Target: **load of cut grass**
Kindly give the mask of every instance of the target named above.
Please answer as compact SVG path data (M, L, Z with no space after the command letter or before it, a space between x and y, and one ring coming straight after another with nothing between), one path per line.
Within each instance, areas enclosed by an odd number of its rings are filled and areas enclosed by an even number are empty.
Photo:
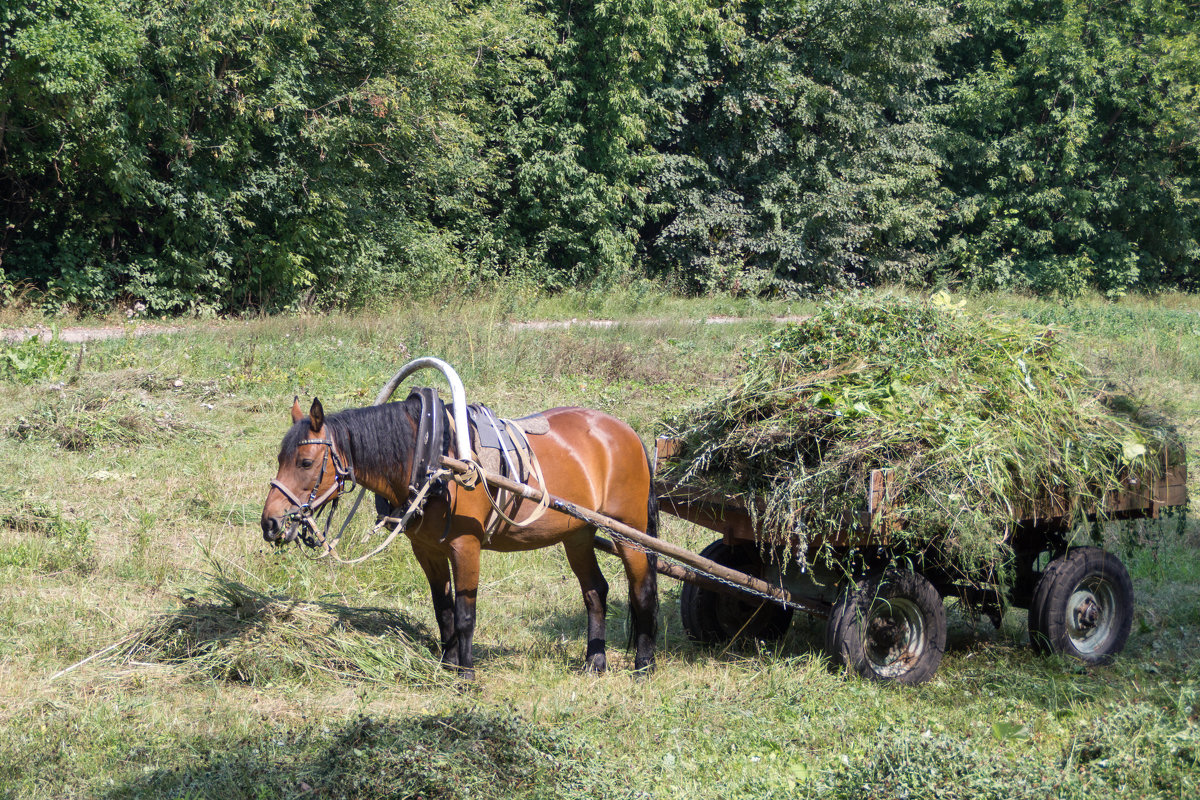
M1171 445L1171 432L1110 394L1070 354L1058 330L995 317L969 315L940 295L926 302L890 297L856 296L832 302L814 317L779 330L746 352L742 381L724 396L664 422L665 433L684 441L681 457L667 465L661 476L675 483L705 486L739 497L758 517L769 543L790 548L792 533L799 539L792 555L803 562L810 545L847 532L853 536L872 523L866 507L871 470L890 469L889 515L893 545L910 555L935 552L964 575L999 575L1008 555L1004 540L1016 520L1056 500L1069 518L1103 508L1102 499L1128 472L1161 473L1162 449Z
M174 403L154 401L144 390L128 390L118 384L114 386L96 385L55 387L46 392L29 415L18 419L15 424L4 428L8 435L23 441L39 440L48 441L66 450L83 452L102 447L133 447L149 444L161 444L183 435L208 433L207 426L186 419Z
M420 633L396 613L380 608L360 608L321 602L306 602L264 593L222 576L215 576L206 592L207 599L187 598L183 609L152 618L118 653L125 660L178 665L198 677L263 685L286 682L309 684L331 680L371 681L388 684L427 685L446 682L446 674L427 648L415 640Z

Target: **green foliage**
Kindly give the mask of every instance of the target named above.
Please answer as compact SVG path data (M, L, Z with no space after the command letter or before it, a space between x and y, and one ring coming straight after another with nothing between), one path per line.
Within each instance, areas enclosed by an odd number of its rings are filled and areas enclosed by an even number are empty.
M1133 288L1194 287L1199 256L1200 54L1191 5L1175 0L1107 4L975 0L965 3L840 0L718 3L713 0L435 0L423 4L370 0L47 0L0 7L0 287L31 286L51 308L92 309L141 300L152 315L361 304L397 293L418 295L513 275L553 290L656 276L683 290L758 295L887 282L962 281L977 287L1014 287L1070 296L1094 286L1114 296Z
M7 541L0 551L0 568L12 567L35 572L50 573L66 570L79 574L87 574L95 568L95 547L91 529L86 521L66 516L57 508L5 491L0 496L0 529L4 529Z
M445 681L445 673L427 649L414 640L422 634L396 613L380 608L355 608L329 603L310 603L262 592L218 574L201 593L205 600L189 597L182 609L152 619L121 651L122 658L177 664L195 676L248 683L261 686L284 680L305 683L351 678L387 684L436 685Z
M93 737L93 746L108 746L140 761L151 751L160 764L117 773L117 779L97 780L97 793L109 798L273 798L299 796L352 797L366 800L403 798L503 800L549 800L602 797L637 797L583 745L565 731L548 730L497 709L453 709L444 713L359 715L340 720L272 724L250 736L233 724L214 733L193 731L176 742L176 748L158 753L159 741L143 738L131 749L128 739L119 745L105 737ZM43 749L35 736L20 735L26 770L57 772L54 757ZM67 740L54 742L66 751L74 748Z
M972 35L957 42L947 53L949 124L945 185L954 194L945 231L945 265L964 280L981 287L1013 287L1072 296L1093 285L1114 296L1136 287L1194 287L1200 244L1200 50L1193 5L1172 0L1139 0L1101 5L1076 0L1050 4L1011 0L974 0L960 7L961 22Z
M543 57L538 70L497 99L501 116L494 132L509 162L504 172L506 192L498 199L504 206L506 234L523 247L522 263L554 286L570 286L582 280L610 283L634 270L641 230L662 212L662 202L650 198L649 182L662 168L664 156L656 147L657 131L666 124L668 112L655 94L677 68L678 53L707 43L721 17L705 0L612 0L598 3L547 2L534 5L533 16L546 20L545 38L530 43Z
M9 198L3 256L7 273L46 287L61 304L92 307L122 296L141 297L155 313L266 305L276 307L309 297L350 303L436 272L440 281L459 266L453 220L477 204L473 197L486 182L488 160L477 157L479 141L470 122L482 114L471 99L472 63L484 49L516 48L500 35L483 42L494 21L455 3L397 4L363 0L285 0L267 5L239 0L209 0L183 5L152 0L125 0L116 6L84 0L64 0L7 15L6 24L17 29L3 76L4 152L0 180ZM94 46L68 59L80 39Z
M1056 764L1049 761L1030 744L1030 731L1014 723L993 724L993 735L1008 746L992 753L961 739L931 734L894 736L890 730L881 730L873 752L840 772L832 782L830 797L900 797L922 800L1038 799L1049 797L1071 800L1109 795L1117 788L1139 797L1188 797L1200 787L1196 779L1200 746L1195 724L1186 720L1185 714L1165 712L1142 704L1132 704L1078 736ZM996 727L1004 727L1004 735L995 734ZM1184 695L1194 697L1194 689L1188 688Z
M60 389L49 392L26 417L19 417L14 424L5 427L4 433L20 441L48 441L66 450L83 452L103 447L129 447L164 442L181 435L207 432L204 426L183 420L175 405L154 402L144 393L120 384L116 387L88 387L77 393ZM105 472L106 477L117 478Z
M929 84L940 75L936 49L953 35L943 8L935 3L822 0L818 2L748 2L730 7L721 38L706 47L694 47L683 55L674 80L659 92L671 115L663 145L666 166L655 178L659 200L670 209L651 241L656 265L691 289L755 293L902 280L921 274L939 221L937 171L942 161L932 145L941 134L928 99Z
M885 297L854 297L830 304L810 319L772 334L746 354L743 380L727 394L666 423L672 433L685 439L687 451L666 475L679 482L714 481L755 509L761 500L766 534L785 548L798 535L798 559L819 542L836 540L845 529L855 538L876 522L867 513L869 475L878 468L892 471L888 516L898 527L890 533L893 545L907 555L919 555L933 544L963 576L1000 576L1009 554L1004 541L1018 519L1034 516L1033 510L1059 507L1068 520L1102 509L1106 493L1118 490L1127 469L1154 475L1172 434L1136 421L1117 408L1065 347L1059 331L991 317L968 315L942 295L927 304Z
M40 380L50 379L60 375L68 363L70 355L66 349L56 338L43 342L37 334L16 344L0 344L0 380L7 380L21 383L30 383Z

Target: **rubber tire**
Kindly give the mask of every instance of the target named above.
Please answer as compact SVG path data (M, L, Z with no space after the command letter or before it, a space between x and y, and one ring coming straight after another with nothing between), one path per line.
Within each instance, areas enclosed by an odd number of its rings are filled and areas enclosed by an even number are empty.
M680 599L681 622L690 639L699 643L713 645L726 644L738 636L769 642L777 641L785 635L792 621L793 610L745 594L731 595L690 583L684 583ZM763 577L763 564L760 556L752 547L731 547L718 539L702 550L701 555L724 566L758 577Z
M868 578L848 587L835 603L826 628L826 650L835 666L843 666L870 680L911 685L923 683L933 676L940 664L945 650L947 635L946 612L942 598L934 585L922 575L906 570L890 570L877 578ZM917 652L910 663L883 664L881 658L873 658L867 633L869 625L879 612L888 608L897 609L919 621Z
M1133 621L1134 597L1131 578L1119 558L1097 547L1081 547L1073 549L1051 561L1037 585L1029 610L1029 628L1031 644L1036 652L1061 654L1090 665L1108 664L1126 645ZM1099 589L1101 597L1093 593L1092 597L1106 601L1101 606L1101 613L1107 617L1107 631L1100 640L1081 650L1070 629L1072 598L1086 582Z

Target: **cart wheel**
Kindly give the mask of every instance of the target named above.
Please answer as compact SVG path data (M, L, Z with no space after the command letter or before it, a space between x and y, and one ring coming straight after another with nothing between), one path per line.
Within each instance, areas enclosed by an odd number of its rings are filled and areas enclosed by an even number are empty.
M1114 555L1095 547L1079 547L1051 561L1038 583L1029 610L1030 644L1041 653L1061 653L1088 664L1106 664L1123 649L1131 629L1134 600L1131 580L1122 562Z
M852 669L868 679L912 685L921 683L932 677L941 662L947 638L946 613L942 598L931 582L920 574L902 570L889 570L880 578L867 579L849 587L834 605L826 630L826 648L834 663Z
M723 644L739 636L767 641L779 640L787 631L793 615L793 610L743 593L729 594L686 582L681 591L680 608L683 627L692 640L707 644ZM719 539L708 546L699 554L720 564L762 578L763 564L760 554L750 547L730 547Z

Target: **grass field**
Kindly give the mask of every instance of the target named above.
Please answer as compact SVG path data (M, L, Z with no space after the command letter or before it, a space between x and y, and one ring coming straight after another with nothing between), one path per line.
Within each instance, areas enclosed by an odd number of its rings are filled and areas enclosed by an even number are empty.
M293 395L319 395L328 410L367 404L393 370L416 355L438 355L458 367L471 398L512 416L566 403L599 407L629 421L649 441L657 417L683 408L736 376L738 348L773 325L771 315L803 314L811 305L677 300L637 286L612 299L582 294L547 299L520 292L360 314L183 324L184 333L53 347L4 345L0 517L0 797L420 797L429 798L786 797L891 798L1195 797L1200 793L1200 526L1175 519L1138 524L1172 526L1165 546L1127 554L1139 605L1130 644L1114 666L1092 670L1029 652L1023 611L1010 611L999 631L952 606L949 652L933 682L911 689L880 686L829 670L820 652L821 624L804 619L771 651L709 650L689 643L678 622L679 585L663 578L659 667L647 680L631 675L620 564L602 562L611 584L609 674L581 675L585 620L576 584L559 549L516 555L485 554L476 638L479 680L463 688L439 670L427 587L404 543L359 568L339 568L263 544L257 522ZM1005 295L969 298L969 311L995 310L1072 328L1082 358L1122 387L1167 410L1180 424L1195 475L1200 466L1200 299L1182 296L1062 305ZM606 328L526 329L514 320L592 318L652 321ZM699 550L713 537L666 517L663 536ZM1115 541L1137 541L1136 526L1112 532ZM741 318L721 325L697 322L714 314Z

